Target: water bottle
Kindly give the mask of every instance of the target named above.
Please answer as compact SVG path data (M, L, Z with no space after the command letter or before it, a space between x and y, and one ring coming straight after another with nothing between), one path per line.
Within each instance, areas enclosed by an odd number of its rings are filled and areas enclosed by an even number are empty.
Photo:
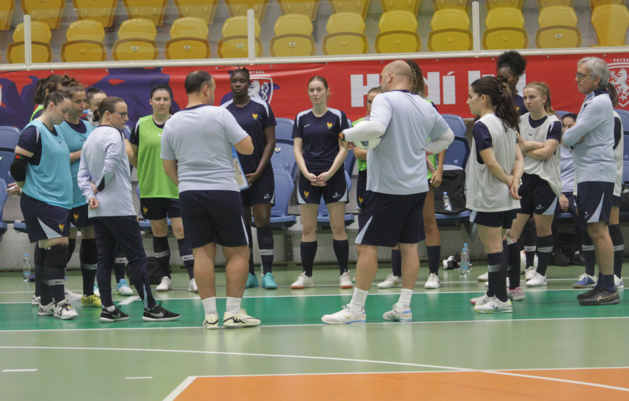
M24 281L29 281L31 274L31 266L30 259L28 254L25 254L25 256L23 262L23 277Z
M469 244L465 243L464 244L462 251L460 255L461 260L460 267L460 276L466 276L469 272L469 254L468 245Z
M448 212L450 212L452 211L452 207L449 196L448 196L447 192L443 192L443 196L444 210Z

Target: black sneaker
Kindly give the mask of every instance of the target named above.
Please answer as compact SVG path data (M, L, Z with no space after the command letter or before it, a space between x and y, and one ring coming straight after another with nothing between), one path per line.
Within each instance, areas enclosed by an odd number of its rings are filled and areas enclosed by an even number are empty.
M129 315L124 313L120 309L116 308L112 311L108 311L107 309L103 308L100 317L100 322L108 322L106 323L112 322L121 321L129 319Z
M177 319L181 316L179 314L171 312L163 308L159 302L152 310L145 309L142 319L145 321L172 321Z
M585 260L583 255L578 251L573 255L572 260L572 264L575 265L585 266Z
M558 249L553 254L553 260L555 265L560 266L567 266L570 262L570 258L567 257L562 251Z
M602 288L600 288L596 291L590 291L594 293L587 297L583 297L580 301L580 305L586 306L597 305L609 305L618 304L620 301L619 295L617 291L609 292Z
M599 286L595 286L595 287L588 291L577 295L577 300L579 300L579 301L583 299L593 297L591 296L595 296L599 293L598 292L603 288Z

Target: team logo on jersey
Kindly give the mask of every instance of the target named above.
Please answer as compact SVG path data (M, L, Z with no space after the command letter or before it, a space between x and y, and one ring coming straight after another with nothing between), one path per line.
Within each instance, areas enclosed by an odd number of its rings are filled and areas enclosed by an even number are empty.
M63 231L65 226L64 224L60 224L58 225L61 232L62 231Z
M309 196L309 191L304 191L304 198L306 198L306 200Z
M74 220L77 221L79 220L79 214L75 213L73 215Z
M258 114L254 113L252 113L252 117L254 121L257 121L258 117Z
M328 130L331 130L333 126L334 125L330 122L327 122L327 126Z
M619 106L625 107L629 105L629 62L625 61L624 62L612 63L609 64L610 76L610 82L613 83L618 93Z
M142 209L144 215L145 214L148 212L148 208L144 206Z
M361 197L358 198L358 203L361 204L363 203L363 198Z

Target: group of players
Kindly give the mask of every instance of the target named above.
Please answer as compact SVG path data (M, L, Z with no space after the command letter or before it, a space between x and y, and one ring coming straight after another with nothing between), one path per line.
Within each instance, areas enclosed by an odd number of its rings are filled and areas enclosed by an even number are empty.
M188 107L173 115L171 90L163 85L152 89L149 101L154 112L138 121L128 142L122 132L129 115L125 101L93 89L87 92L78 82L43 84L38 91L42 110L21 133L11 171L17 183L8 192L22 195L21 205L31 242L37 242L35 261L38 315L69 319L79 316L64 294L65 268L75 246L76 229L81 228L82 306L102 307L101 322L114 322L130 318L112 303L111 270L116 270L117 294L132 294L119 268L122 254L128 259L130 276L144 304L144 321L169 321L180 317L155 302L147 279L146 258L131 196L130 165L137 167L142 215L151 222L154 250L164 276L156 291L172 290L169 268L168 217L190 277L188 291L199 292L205 311L205 329L219 328L214 275L216 244L221 245L226 261L227 307L222 319L224 327L247 327L261 324L240 307L244 289L260 285L253 265L251 219L256 227L263 268L262 288L278 288L272 273L273 249L270 214L274 196L274 179L270 161L275 145L275 117L268 103L248 95L249 71L240 67L230 75L233 100L214 108L215 81L206 71L194 71L185 78ZM538 270L531 272L527 286L543 285L553 246L550 228L558 201L565 208L559 175L560 142L572 148L579 195L576 200L584 230L584 254L588 262L588 238L593 243L588 274L595 288L579 298L582 305L618 303L614 274L610 274L617 236L613 223L618 208L612 195L618 174L614 156L614 118L602 121L614 110L606 89L610 75L605 62L594 57L579 61L577 83L587 99L577 120L564 134L550 104L550 90L544 83L532 82L525 87L523 98L515 94L515 86L526 64L517 52L507 52L498 59L498 78L482 77L471 85L468 103L473 114L479 116L473 128L473 143L468 175L467 204L488 257L488 292L471 301L480 313L512 312L511 300L525 299L519 283L520 268L518 238L531 214L537 227ZM357 247L356 283L352 301L339 312L322 317L328 325L365 322L364 303L377 269L377 247L392 247L393 271L379 287L402 286L400 300L382 318L394 321L412 321L410 303L419 267L418 243L426 238L430 271L426 288L439 288L440 239L434 212L434 189L442 180L444 152L455 136L432 104L425 100L422 72L416 62L398 60L386 65L381 74L381 86L368 92L369 115L350 129L345 113L327 106L330 91L326 79L315 75L307 84L312 108L296 115L293 133L296 162L300 170L298 194L303 232L300 246L303 271L290 288L314 287L312 267L317 249L316 218L320 200L324 200L330 215L334 251L339 264L341 289L353 287L348 271L349 245L343 222L348 191L342 166L353 141L381 140L379 146L366 152L353 148L359 162L358 201L360 208ZM234 175L232 147L236 150L249 187L241 192ZM597 281L592 274L594 248L601 272ZM88 107L88 100L94 100L86 121L79 118ZM101 297L94 293L96 274ZM590 160L605 160L593 168Z

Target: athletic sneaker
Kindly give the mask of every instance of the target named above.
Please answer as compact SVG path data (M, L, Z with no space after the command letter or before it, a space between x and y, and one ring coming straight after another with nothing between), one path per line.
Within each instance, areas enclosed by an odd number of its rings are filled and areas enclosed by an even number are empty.
M397 303L393 305L392 310L388 311L383 314L383 319L389 321L407 322L412 321L412 312L410 307L406 310L400 312L396 309Z
M41 301L41 297L34 294L32 297L31 305L36 307L40 305Z
M434 273L430 273L426 282L424 286L426 290L427 289L438 289L440 286L440 280L438 275Z
M38 315L41 316L53 316L54 314L54 306L55 308L54 302L51 302L51 303L47 305L43 305L39 304L38 307Z
M117 283L116 288L116 294L124 296L128 296L133 295L133 291L130 287L128 283L125 279L122 279Z
M277 285L271 272L267 272L269 273L263 274L261 282L261 287L268 290L272 290L277 289Z
M315 286L314 280L313 277L308 277L305 272L302 272L294 283L291 284L291 289L298 289L311 288Z
M586 288L591 288L595 286L597 281L597 279L593 276L588 275L587 273L584 273L579 276L577 281L573 284L573 288L577 289Z
M536 272L535 272L532 278L527 281L526 282L526 286L529 287L534 287L545 286L547 285L547 281L546 277Z
M471 304L478 305L482 305L488 302L491 299L486 293L482 295L483 296L472 298L470 301Z
M353 285L352 281L348 272L344 272L340 277L340 288L343 289L350 289L354 286Z
M254 288L259 287L259 284L257 276L254 274L248 273L248 277L245 288Z
M94 295L97 295L95 296L100 297L100 293L98 285L96 281L94 283L93 291Z
M396 287L400 287L402 282L402 280L401 276L396 276L392 274L389 274L384 281L378 284L377 287L381 289L386 289Z
M108 311L107 309L103 308L99 320L104 323L108 323L127 320L129 319L129 315L121 311L120 309L116 308L112 311Z
M508 295L511 300L516 301L521 301L525 299L525 294L522 288L518 287L514 289L508 289Z
M167 310L162 307L161 303L157 303L155 307L150 310L145 308L142 320L147 321L172 321L178 319L180 316L180 314L174 313Z
M195 278L193 278L189 280L188 291L191 292L198 293L198 289Z
M485 273L477 277L477 280L480 282L487 282L488 280L488 272Z
M66 299L64 299L56 304L54 308L54 318L64 320L68 320L77 318L79 316L75 309L70 305Z
M216 314L210 314L205 317L203 324L204 329L209 330L214 330L219 328L218 315Z
M532 279L536 272L536 268L532 266L525 268L525 280L527 280L527 281Z
M83 295L74 293L71 291L66 287L64 290L64 294L67 300L71 302L76 302L81 301Z
M577 300L581 300L589 297L597 292L602 287L597 287L595 286L590 290L584 293L581 293L577 295Z
M496 298L497 297L492 297L485 303L481 305L477 304L474 308L474 310L480 313L486 314L487 313L513 313L512 304L510 300L503 302Z
M156 291L159 292L166 292L172 290L174 290L174 286L172 282L172 279L166 276L164 276L161 281L159 285L156 287Z
M102 308L102 305L101 300L98 296L94 295L87 296L83 295L81 299L81 305L84 307L97 307Z
M341 311L328 315L324 315L321 320L326 324L335 325L345 324L366 323L366 314L364 309L359 313L355 313L351 311L349 305L345 305Z
M595 287L595 289L586 293L589 296L582 297L579 302L583 306L608 305L618 304L620 301L619 295L617 291L611 293L607 291L601 287Z
M228 328L255 327L260 325L260 320L248 315L245 309L240 309L237 314L232 314L228 312L225 312L223 318L223 327Z
M622 278L615 275L614 277L614 281L616 289L624 289L624 284Z

